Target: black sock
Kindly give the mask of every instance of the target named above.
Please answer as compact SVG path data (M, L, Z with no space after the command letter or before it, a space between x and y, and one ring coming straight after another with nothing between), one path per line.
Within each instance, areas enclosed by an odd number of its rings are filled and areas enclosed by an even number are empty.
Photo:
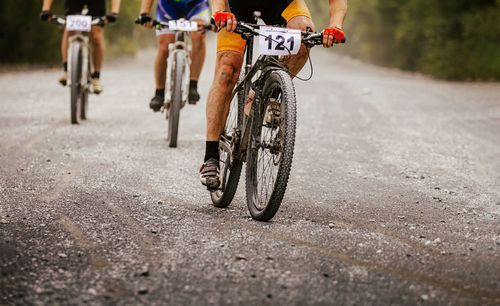
M197 88L198 81L194 80L190 80L190 88L198 89Z
M209 159L212 158L216 158L214 159L219 160L219 142L217 141L206 141L206 151L204 160L205 162Z
M96 78L99 79L100 77L100 72L98 71L94 71L96 72L93 72L91 76L92 78Z
M67 62L63 62L63 67L65 72L67 72Z
M155 96L159 96L163 98L165 97L165 88L161 88L163 89L156 89L155 94Z

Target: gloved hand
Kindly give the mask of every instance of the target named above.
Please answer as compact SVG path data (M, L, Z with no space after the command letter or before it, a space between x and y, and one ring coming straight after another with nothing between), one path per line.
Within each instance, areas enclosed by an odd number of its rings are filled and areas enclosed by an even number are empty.
M111 13L107 15L106 14L106 19L108 23L112 23L116 22L116 21L118 17L118 13L113 13L113 12Z
M336 27L328 27L323 30L323 44L326 48L330 47L335 43L340 43L344 40L345 36L345 34L340 28Z
M146 25L152 22L153 19L152 18L149 14L145 13L143 13L139 15L136 22L142 25Z
M225 27L228 32L232 32L236 29L237 25L237 21L234 14L227 12L216 12L212 17L215 22L215 25L220 29L224 28Z
M50 21L51 17L52 17L52 13L49 11L45 11L47 10L40 12L40 17L42 21Z

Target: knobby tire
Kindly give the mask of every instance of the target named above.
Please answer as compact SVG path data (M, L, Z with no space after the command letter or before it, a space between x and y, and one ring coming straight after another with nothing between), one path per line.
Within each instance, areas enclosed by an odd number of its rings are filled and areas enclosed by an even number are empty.
M71 85L70 92L71 90L70 97L71 101L70 105L71 119L71 124L78 124L78 116L81 98L82 98L81 88L82 66L82 50L80 44L72 44L70 52L71 60L71 80L70 78Z
M295 90L289 74L281 70L269 72L264 84L261 99L262 103L253 107L254 115L247 153L246 186L247 205L253 219L261 221L267 221L274 217L280 206L286 190L292 163L295 139L296 123L296 105ZM280 98L280 123L276 125L275 129L270 129L264 126L264 114L270 98ZM261 144L267 142L273 144L272 149L265 149ZM265 170L266 166L270 166L270 170ZM270 140L265 139L270 136ZM270 173L270 177L266 176Z
M185 65L185 58L183 52L175 52L174 65L172 72L172 78L173 82L171 90L172 93L170 101L170 105L168 111L168 135L169 147L176 147L177 143L179 123L180 111L182 103L182 84Z

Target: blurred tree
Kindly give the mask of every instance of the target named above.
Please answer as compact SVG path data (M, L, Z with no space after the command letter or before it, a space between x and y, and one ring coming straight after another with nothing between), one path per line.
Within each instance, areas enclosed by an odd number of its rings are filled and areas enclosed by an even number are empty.
M346 23L344 28L347 34L348 44L338 49L360 58L380 64L424 73L447 79L466 80L500 80L500 0L455 0L451 1L429 0L370 0L358 1L350 0ZM328 21L327 1L316 1L308 0L318 29L324 27Z
M38 62L53 63L60 61L60 43L62 35L62 28L42 22L39 17L42 5L42 0L25 0L11 1L1 0L0 5L0 63L25 62L34 63ZM105 37L107 44L107 55L122 54L130 54L134 52L141 46L154 41L154 33L135 25L134 21L139 11L141 0L127 0L122 2L120 15L116 23L105 27ZM55 14L63 14L63 0L54 0L51 11ZM108 11L110 6L107 0Z

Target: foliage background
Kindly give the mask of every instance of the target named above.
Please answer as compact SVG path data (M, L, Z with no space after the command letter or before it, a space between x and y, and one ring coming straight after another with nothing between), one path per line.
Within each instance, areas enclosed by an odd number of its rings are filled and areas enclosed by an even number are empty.
M348 43L335 49L355 57L381 65L419 72L446 79L459 80L500 80L500 0L349 0L348 14L344 28L347 34ZM0 0L0 63L58 63L60 58L60 42L62 30L54 25L42 23L39 18L42 0ZM120 15L117 23L105 28L105 33L108 55L131 54L144 45L151 45L154 41L154 32L133 24L140 6L140 0L123 0ZM317 29L324 28L328 23L328 0L306 0L314 17ZM63 0L54 0L52 11L57 14L63 14Z
M500 80L500 0L349 0L348 13L344 29L347 34L348 44L338 49L351 55L377 64L425 73L441 78L459 80ZM307 0L318 28L323 28L328 22L328 0Z
M0 63L60 63L60 43L63 29L55 25L42 22L39 17L42 5L42 0L0 0ZM119 17L116 23L105 27L106 55L132 54L142 46L154 43L154 32L135 25L134 21L139 11L141 0L123 0ZM51 11L55 14L63 15L63 6L64 0L54 0ZM107 0L107 7L108 13L110 8L109 0Z

